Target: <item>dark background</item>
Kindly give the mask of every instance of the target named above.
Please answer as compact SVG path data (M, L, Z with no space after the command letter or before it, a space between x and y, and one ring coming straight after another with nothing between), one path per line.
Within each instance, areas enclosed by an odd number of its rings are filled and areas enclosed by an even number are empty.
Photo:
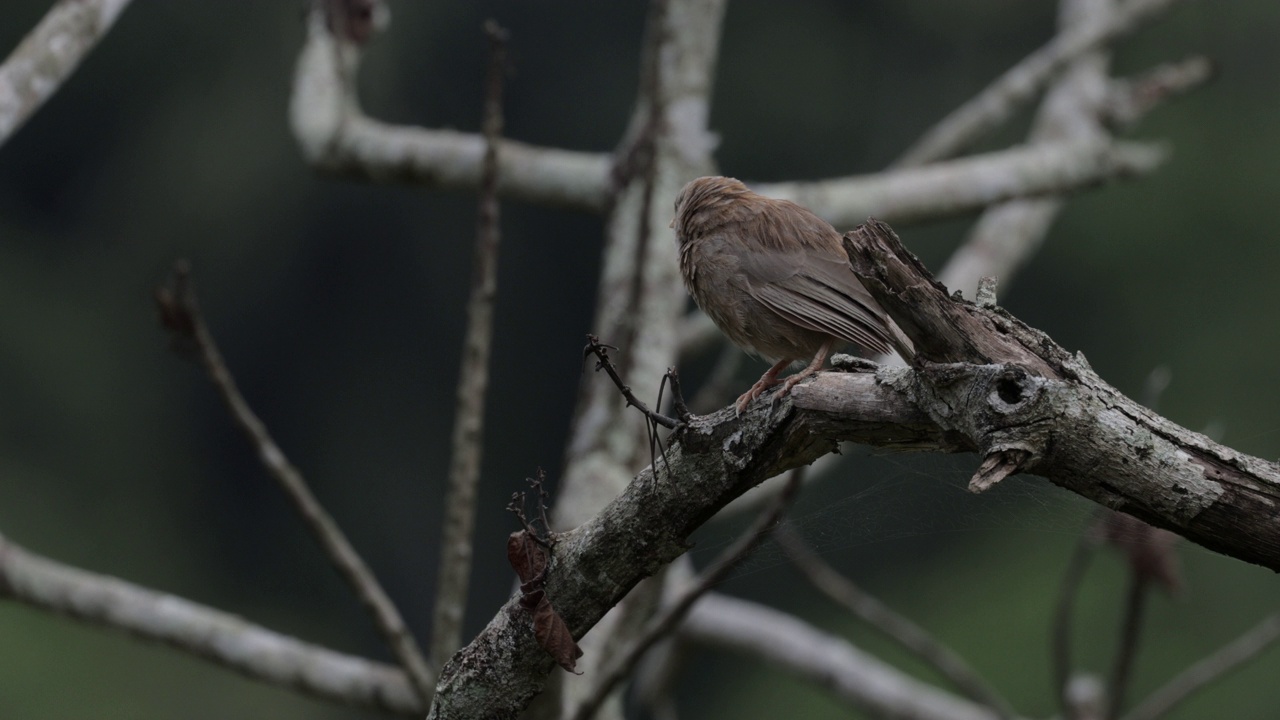
M207 316L246 395L385 582L422 638L428 627L474 216L474 196L317 177L302 161L285 122L292 71L303 33L303 3L137 0L61 92L0 150L0 533L40 553L235 612L263 625L352 652L387 657L369 622L233 428L199 369L168 352L150 297L176 257L191 259ZM1121 73L1203 52L1220 65L1215 83L1154 113L1134 134L1170 143L1172 159L1150 178L1094 190L1074 200L1031 265L1002 289L1001 304L1088 358L1101 375L1134 397L1157 365L1173 372L1159 409L1171 419L1261 457L1280 457L1276 355L1280 140L1280 5L1270 0L1193 3L1122 46L1115 63ZM814 178L879 170L931 124L1052 35L1055 3L1012 0L733 1L727 14L712 117L722 172L754 181ZM962 490L976 459L865 453L837 478L809 493L795 511L803 530L828 559L959 649L1027 714L1051 714L1047 644L1052 603L1065 560L1091 506L1034 478L1015 478L977 499ZM506 133L532 143L608 152L622 133L636 88L644 3L416 2L392 2L392 27L369 48L360 79L365 110L384 121L478 129L484 57L481 22L491 15L512 31ZM512 580L501 551L512 522L500 508L538 465L557 474L580 371L582 334L590 331L602 226L598 217L511 204L503 206L501 271L470 638L506 597ZM249 681L177 652L6 603L0 606L0 717L367 717ZM1132 695L1139 696L1278 605L1272 573L1183 545L1188 586L1178 598L1153 601ZM682 687L688 717L849 716L821 693L747 661L698 652ZM878 651L884 644L837 616L766 549L725 589L786 607ZM1280 652L1241 671L1173 717L1269 718L1280 701ZM1124 585L1120 562L1104 557L1082 592L1077 645L1083 663L1105 673ZM936 268L963 237L971 218L900 230L911 248ZM8 0L0 47L12 48L50 6L46 0ZM731 524L700 534L700 558L734 535ZM1024 138L1030 111L986 144L990 148Z

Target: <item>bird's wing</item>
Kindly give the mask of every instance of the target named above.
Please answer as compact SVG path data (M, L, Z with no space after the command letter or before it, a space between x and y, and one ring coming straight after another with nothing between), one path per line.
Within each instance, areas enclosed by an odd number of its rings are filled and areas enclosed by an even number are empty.
M750 280L749 291L756 300L785 319L799 326L857 344L868 350L879 353L890 353L891 342L886 317L844 261L807 254L774 252L743 259L753 265L747 276Z

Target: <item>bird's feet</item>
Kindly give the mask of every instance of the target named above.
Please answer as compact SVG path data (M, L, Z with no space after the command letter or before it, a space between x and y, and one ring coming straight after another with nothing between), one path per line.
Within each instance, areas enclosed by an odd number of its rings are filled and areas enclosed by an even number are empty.
M771 388L779 384L786 384L789 380L785 382L777 378L776 374L766 373L746 392L739 397L735 405L737 414L740 415L750 403L762 395Z

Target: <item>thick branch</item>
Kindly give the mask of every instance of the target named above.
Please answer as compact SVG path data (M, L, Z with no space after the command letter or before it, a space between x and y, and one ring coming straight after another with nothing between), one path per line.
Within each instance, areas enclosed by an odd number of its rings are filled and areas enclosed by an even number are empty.
M632 381L656 383L675 362L675 342L670 329L682 314L687 301L679 275L676 248L669 229L670 201L685 182L710 168L713 137L707 128L713 79L726 0L651 0L643 47L638 95L630 124L617 152L610 186L615 192L607 216L593 332L620 349L616 357L621 375ZM577 406L554 516L557 526L572 527L593 516L620 492L652 455L644 441L643 418L625 405L610 385L596 380L585 384ZM660 592L660 583L652 583L646 597L634 598L581 642L583 676L565 676L561 704L566 717L591 689L599 665L613 653L611 646L623 647L643 624ZM611 700L598 717L604 719L621 717L621 705Z
M726 503L768 477L809 462L835 448L833 417L825 414L796 413L788 400L771 415L764 404L738 418L730 408L711 416L693 418L689 426L675 435L657 479L648 468L596 516L558 538L545 590L576 638L582 635L642 579L649 576L688 549L688 536ZM455 657L442 673L432 713L433 718L513 718L540 688L554 662L535 642L527 614L514 596L475 641ZM867 391L853 399L864 414L849 434L871 444L894 447L911 446L950 447L947 441L895 391L878 391L875 379L870 375L848 376L859 379Z
M984 467L998 462L1000 476L1020 469L1032 472L1099 503L1177 533L1214 551L1280 570L1280 526L1275 522L1280 504L1280 468L1275 463L1245 455L1177 425L1129 399L1098 377L1081 355L1072 356L1046 336L1005 313L950 298L884 223L870 222L846 236L845 244L858 277L916 345L921 369L901 386L940 426L963 437L985 454Z
M631 674L645 653L661 640L671 635L685 618L696 602L722 581L765 540L777 525L798 494L803 472L802 468L790 472L786 486L738 539L721 553L714 561L685 587L646 624L644 631L624 652L613 658L607 663L595 689L588 699L578 707L574 720L590 720L611 690Z
M120 14L129 4L130 0L59 0L0 66L0 146L10 138L35 111L57 91L89 52L110 29Z
M8 597L37 609L59 613L90 624L126 632L143 639L164 643L265 683L295 689L318 698L410 716L420 716L426 708L403 672L394 667L327 649L258 626L234 615L108 576L78 569L38 556L0 536L0 597Z
M690 533L733 498L767 478L814 460L846 440L886 447L983 452L985 472L999 476L1027 470L1110 508L1121 510L1225 554L1280 570L1280 467L1214 443L1143 408L1104 383L1083 361L1006 314L948 298L884 225L875 223L860 229L853 259L860 278L917 346L919 369L883 369L877 373L821 373L774 406L762 405L737 418L728 410L695 419L674 438L659 478L647 469L599 514L560 538L546 587L576 638L586 631L635 584L683 552ZM535 643L515 597L441 675L435 717L512 717L537 690L552 661ZM464 687L491 703L460 713L450 697Z

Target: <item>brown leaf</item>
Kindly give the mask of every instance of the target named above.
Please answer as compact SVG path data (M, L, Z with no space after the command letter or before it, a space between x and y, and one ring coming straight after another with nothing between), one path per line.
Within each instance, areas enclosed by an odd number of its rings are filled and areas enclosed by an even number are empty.
M386 11L381 6L380 0L329 0L327 8L327 19L330 32L352 42L363 44L370 40L375 31L379 30L385 21L380 15Z
M527 590L522 587L522 594L519 600L520 605L532 613L545 597L545 591L541 589L531 590Z
M534 634L537 641L556 661L564 670L576 673L576 659L582 656L583 652L575 642L567 625L551 605L544 592L539 590L526 596L531 599L536 593L538 601L533 613Z
M154 291L154 297L162 326L177 336L189 336L194 334L194 322L189 312L183 306L170 288L163 286L157 286Z
M530 585L543 577L547 564L547 555L545 549L535 541L528 532L523 530L510 533L507 544L507 554L510 563L515 570L523 585Z
M1143 580L1155 582L1170 594L1177 592L1182 586L1181 567L1174 547L1179 536L1171 532L1154 527L1134 517L1118 512L1112 512L1104 522L1103 536L1106 541L1126 556L1132 572Z

